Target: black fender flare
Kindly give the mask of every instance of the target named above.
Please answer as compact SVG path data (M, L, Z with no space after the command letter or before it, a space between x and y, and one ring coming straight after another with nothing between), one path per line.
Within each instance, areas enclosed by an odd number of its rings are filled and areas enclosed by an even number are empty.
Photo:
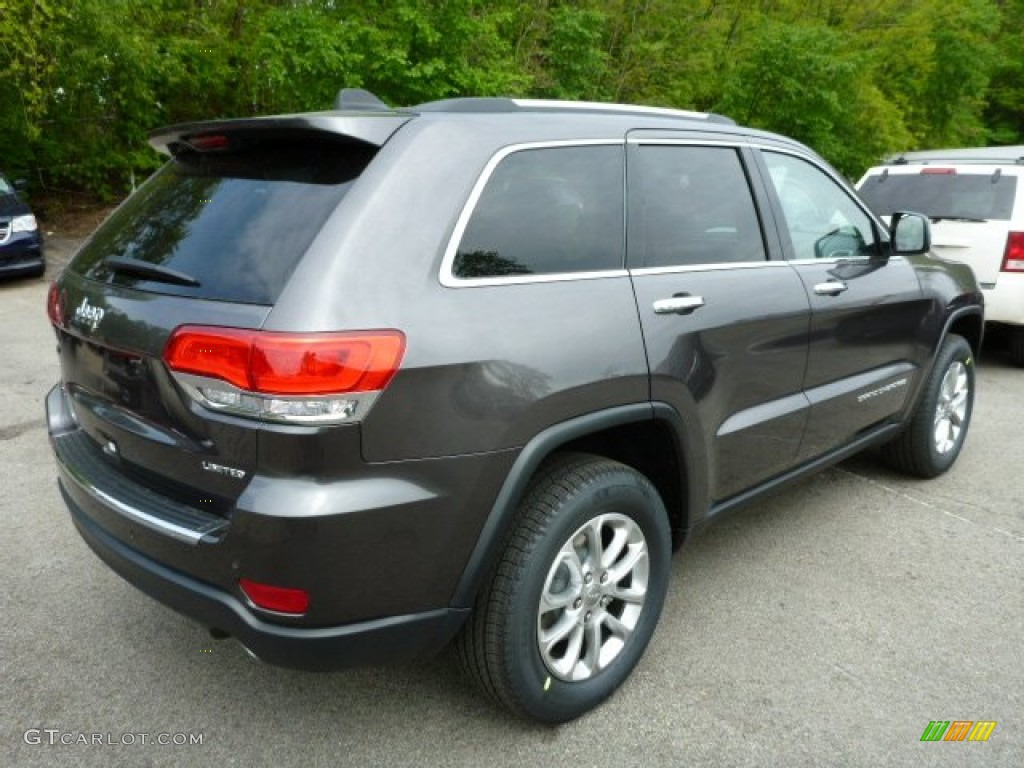
M935 365L938 356L945 339L950 335L953 324L964 317L976 316L979 320L980 328L976 351L976 355L980 353L984 335L984 314L983 307L979 305L963 306L951 312L946 318L935 345L929 356L927 369L923 370L915 389L902 411L900 421L906 423L913 415L924 390L925 383Z
M482 584L496 562L520 501L526 492L534 475L544 460L569 442L609 428L645 421L660 420L668 423L676 442L676 448L684 474L685 492L690 510L700 510L700 494L706 493L705 467L694 466L705 454L696 438L697 432L685 429L685 421L675 408L665 403L644 402L617 406L572 418L547 427L528 442L519 453L500 490L483 526L451 599L450 606L456 608L471 607Z

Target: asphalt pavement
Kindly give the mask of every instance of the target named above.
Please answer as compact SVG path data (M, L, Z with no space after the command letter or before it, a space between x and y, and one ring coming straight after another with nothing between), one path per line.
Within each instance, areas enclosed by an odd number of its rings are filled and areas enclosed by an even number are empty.
M206 631L138 592L99 561L76 534L57 490L43 419L43 396L59 376L52 334L46 322L46 279L0 283L0 512L4 520L0 540L0 766L575 766L1023 766L1024 756L1024 370L1013 369L994 348L979 361L975 415L964 451L952 472L929 482L900 477L871 456L857 457L730 517L675 556L667 605L652 644L629 682L601 708L571 724L551 729L520 722L488 703L462 678L451 654L414 664L313 675L256 663L233 641L213 641ZM921 742L922 733L934 721L996 721L986 742ZM50 243L51 274L75 243L57 238Z

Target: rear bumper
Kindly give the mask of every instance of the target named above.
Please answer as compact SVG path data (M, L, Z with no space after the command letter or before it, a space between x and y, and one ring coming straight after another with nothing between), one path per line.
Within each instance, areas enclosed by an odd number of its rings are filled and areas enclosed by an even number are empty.
M323 480L299 476L254 476L233 508L222 513L194 508L140 484L120 470L120 457L108 455L78 426L71 400L59 384L46 398L48 427L58 466L60 490L82 537L103 561L140 590L202 624L234 636L258 658L283 666L308 669L343 667L407 659L435 652L453 637L467 614L467 606L452 603L452 596L494 497L491 486L508 471L504 464L515 457L496 454L356 467L358 477ZM255 607L238 587L242 576L266 584L305 589L309 593L310 609L302 616L278 614Z
M234 596L158 563L114 538L89 518L66 491L62 482L61 490L79 533L96 554L117 573L151 597L206 626L228 633L261 660L277 665L301 669L319 670L404 660L436 652L452 638L465 618L467 612L448 608L333 627L308 628L279 626L260 619Z
M985 321L990 322L995 322L1013 325L1024 325L1024 273L1000 272L995 288L983 288L985 300Z

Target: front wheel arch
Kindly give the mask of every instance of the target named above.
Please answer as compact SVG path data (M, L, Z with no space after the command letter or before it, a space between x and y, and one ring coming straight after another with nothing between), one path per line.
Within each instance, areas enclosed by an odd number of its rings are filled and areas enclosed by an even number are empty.
M882 449L883 458L892 466L903 473L923 478L932 478L947 471L956 460L966 439L972 414L975 389L974 352L964 337L951 333L943 339L932 367L923 383L921 392L904 430Z

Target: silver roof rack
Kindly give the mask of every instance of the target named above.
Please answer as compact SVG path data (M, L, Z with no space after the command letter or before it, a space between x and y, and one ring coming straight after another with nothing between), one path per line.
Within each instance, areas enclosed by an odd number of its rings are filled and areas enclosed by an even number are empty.
M1024 144L1014 146L957 148L908 152L889 156L886 160L886 164L922 164L943 163L1001 165L1024 165Z
M472 97L447 99L418 105L409 109L416 112L495 113L526 111L576 112L581 113L646 115L656 117L670 117L715 123L736 124L732 119L719 114L660 107L598 102L492 97Z

